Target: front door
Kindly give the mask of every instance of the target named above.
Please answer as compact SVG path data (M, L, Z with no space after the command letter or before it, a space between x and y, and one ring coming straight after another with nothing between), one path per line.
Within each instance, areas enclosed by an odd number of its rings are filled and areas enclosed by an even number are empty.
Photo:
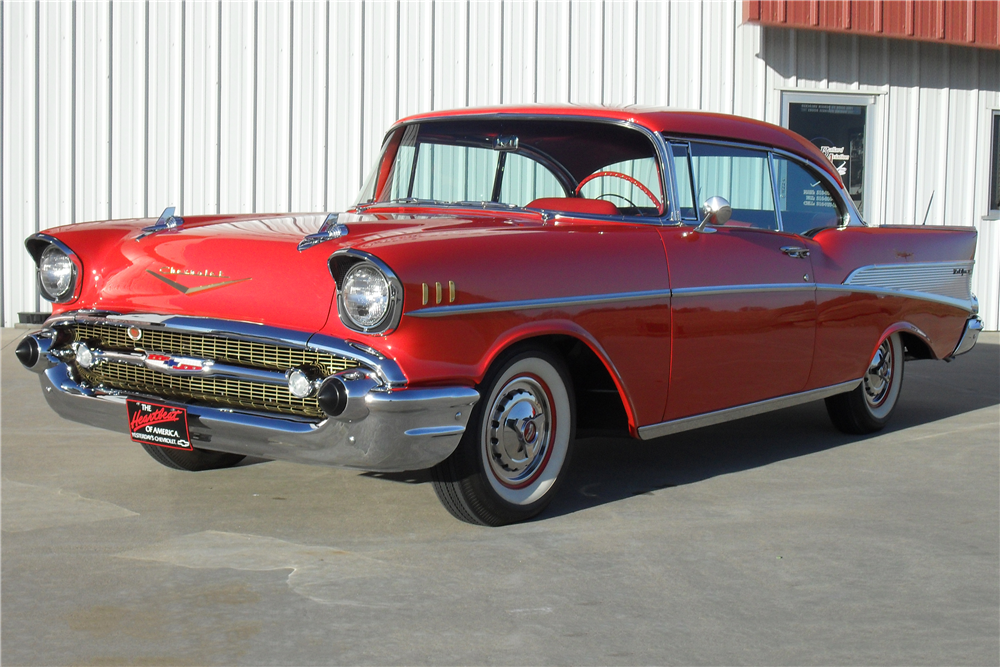
M723 145L693 143L673 146L680 207L688 219L683 226L660 230L667 256L672 294L672 351L669 394L664 416L665 421L728 408L802 391L806 387L813 356L816 317L815 286L808 252L817 244L796 234L779 231L768 153ZM723 196L732 204L732 218L724 225L696 233L695 204L714 196Z

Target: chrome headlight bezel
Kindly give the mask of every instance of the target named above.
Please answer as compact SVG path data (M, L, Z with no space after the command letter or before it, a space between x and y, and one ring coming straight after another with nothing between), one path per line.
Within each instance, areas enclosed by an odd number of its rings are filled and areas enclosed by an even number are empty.
M36 234L26 239L25 246L36 263L36 282L40 295L46 300L56 303L65 303L73 301L79 296L81 285L82 265L77 255L61 241L45 234ZM68 262L69 280L65 287L61 289L51 284L51 280L47 281L43 276L46 270L45 264L51 257L53 262Z
M390 333L398 326L403 308L403 289L402 284L391 269L383 262L369 253L352 249L343 249L333 254L330 259L330 269L337 286L337 302L338 314L342 323L351 330L371 335L384 335ZM348 303L351 278L364 272L383 281L386 289L386 302L384 311L377 320L370 322L360 321L351 314Z

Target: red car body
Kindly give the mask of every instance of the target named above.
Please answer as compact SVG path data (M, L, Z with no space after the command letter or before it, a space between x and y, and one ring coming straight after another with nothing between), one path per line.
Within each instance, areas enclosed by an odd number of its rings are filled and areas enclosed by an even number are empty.
M72 355L53 352L81 340L58 337L59 326L85 318L149 328L171 316L212 322L212 332L248 341L271 338L305 350L323 343L362 350L361 369L385 359L395 370L376 379L388 393L463 389L448 408L466 406L457 426L434 436L447 443L426 456L330 457L316 455L318 445L296 450L273 434L234 443L208 428L202 449L385 470L442 464L459 445L470 413L508 352L534 346L557 359L576 398L578 426L621 427L636 437L648 438L785 405L855 392L891 340L899 340L908 358L946 359L971 348L980 327L969 285L977 232L972 228L864 226L834 167L812 143L779 127L747 119L703 113L626 109L501 107L427 114L405 119L391 129L364 199L352 211L327 221L318 214L186 216L179 226L139 219L96 222L51 229L27 242L37 261L49 242L67 249L77 272L72 294L53 304L53 320L18 355L51 386L56 365L79 383ZM412 194L420 147L406 129L432 136L468 122L468 133L426 140L443 154L482 148L532 157L565 181L562 210L533 205L499 206L504 161L498 157L492 200L480 204L387 199L389 188L401 188L400 165L410 164ZM803 233L755 226L731 206L732 220L684 218L682 172L690 167L692 180L720 178L705 165L738 163L765 169L762 211L769 197L779 221L793 192L778 189L778 176L795 165L827 192L819 197L834 223ZM364 332L344 318L338 262L372 257L399 281L397 319L381 331ZM644 179L654 198L636 207L639 191L606 188L597 199L581 198L583 173L645 161L656 168ZM506 519L468 509L469 500L444 502L461 519L498 524L540 511L551 491L523 499L504 496L510 478L496 487L517 512ZM123 424L97 424L126 431L124 394L185 405L195 432L201 400L124 385L111 392ZM591 146L577 122L628 134ZM634 215L588 214L610 199L627 201ZM246 418L282 418L261 405L248 405ZM66 417L96 423L53 400L51 390L45 396ZM512 140L502 134L504 128L522 129ZM562 122L577 134L557 136ZM219 322L240 323L222 334ZM535 199L549 207L561 198ZM309 428L334 417L319 415ZM637 180L617 171L614 180ZM401 145L414 155L404 163ZM102 388L90 384L88 400Z

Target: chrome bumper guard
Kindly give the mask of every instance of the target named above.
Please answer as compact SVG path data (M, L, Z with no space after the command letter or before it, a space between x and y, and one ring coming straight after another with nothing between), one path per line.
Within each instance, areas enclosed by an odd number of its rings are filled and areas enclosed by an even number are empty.
M970 351L975 345L984 327L982 320L977 315L967 320L966 325L961 338L954 351L949 357L952 358Z
M348 383L349 403L342 414L319 421L287 415L182 403L158 397L87 386L74 380L69 366L49 351L54 337L50 329L29 335L35 343L17 354L25 366L38 373L46 401L64 419L129 434L126 404L128 395L186 408L192 444L197 448L300 463L319 464L381 472L396 472L429 468L446 459L457 447L479 395L475 389L464 387L407 388L396 383L379 385L366 378ZM379 375L400 376L395 372L385 373L389 360L380 359Z

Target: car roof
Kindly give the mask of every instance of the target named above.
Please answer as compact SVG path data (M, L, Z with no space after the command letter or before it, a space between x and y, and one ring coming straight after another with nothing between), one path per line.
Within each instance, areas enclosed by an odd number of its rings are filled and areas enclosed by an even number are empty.
M431 112L409 116L397 122L393 127L410 122L468 116L524 116L543 117L547 116L585 119L589 118L633 123L653 132L661 132L669 137L702 138L747 143L784 150L804 158L824 169L842 186L842 181L834 166L818 148L800 135L778 126L746 117L706 112L634 106L616 107L571 105L514 105L470 108Z

